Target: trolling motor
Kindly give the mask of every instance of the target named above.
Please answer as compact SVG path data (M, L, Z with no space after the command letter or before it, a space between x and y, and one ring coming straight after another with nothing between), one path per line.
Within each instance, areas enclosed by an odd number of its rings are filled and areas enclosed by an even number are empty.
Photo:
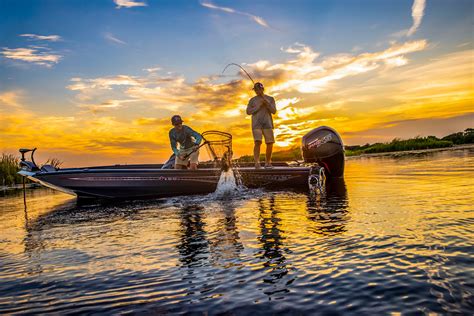
M21 154L22 155L20 163L20 168L29 171L39 171L39 167L37 165L34 160L34 154L37 148L31 149L22 148L18 150ZM26 161L25 156L26 152L27 153L30 152L31 152L31 161Z

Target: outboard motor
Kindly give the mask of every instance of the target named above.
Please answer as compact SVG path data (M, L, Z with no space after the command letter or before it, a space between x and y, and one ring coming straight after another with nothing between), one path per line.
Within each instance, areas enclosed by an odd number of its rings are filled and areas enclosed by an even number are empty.
M307 133L302 139L302 154L303 158L306 163L315 163L324 168L325 173L328 178L339 178L343 177L344 171L344 149L342 140L338 133L332 128L325 126L321 126Z

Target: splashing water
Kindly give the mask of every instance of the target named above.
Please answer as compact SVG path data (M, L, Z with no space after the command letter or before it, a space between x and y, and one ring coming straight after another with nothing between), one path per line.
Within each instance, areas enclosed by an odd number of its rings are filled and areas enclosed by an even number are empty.
M243 186L239 185L236 177L233 170L231 168L226 171L222 171L216 190L214 193L215 196L220 197L232 195L235 193L239 192L242 187Z

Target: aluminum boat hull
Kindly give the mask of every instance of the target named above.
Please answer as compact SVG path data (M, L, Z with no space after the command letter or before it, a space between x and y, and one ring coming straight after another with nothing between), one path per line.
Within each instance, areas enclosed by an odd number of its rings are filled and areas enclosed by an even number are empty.
M131 199L142 198L157 198L181 195L204 194L215 192L222 170L218 168L206 168L195 170L160 169L161 165L132 165L130 166L118 166L62 169L55 171L43 171L35 172L21 171L20 173L33 181L54 189L83 198ZM243 167L235 169L240 175L244 185L250 188L260 187L265 188L308 188L308 178L311 167L281 167L277 166L272 169L257 169L249 167Z

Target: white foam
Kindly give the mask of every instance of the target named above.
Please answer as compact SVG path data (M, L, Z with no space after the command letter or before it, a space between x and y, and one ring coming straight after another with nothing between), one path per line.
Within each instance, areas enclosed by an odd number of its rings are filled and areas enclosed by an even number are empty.
M238 187L234 173L232 169L227 170L229 171L224 171L221 173L219 181L215 192L214 193L215 195L220 196L232 195L234 192L238 190Z

